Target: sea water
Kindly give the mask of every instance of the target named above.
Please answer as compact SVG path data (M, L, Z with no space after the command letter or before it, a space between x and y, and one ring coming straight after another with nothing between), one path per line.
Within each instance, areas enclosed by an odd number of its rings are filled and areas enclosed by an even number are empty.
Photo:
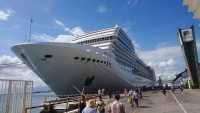
M46 96L52 96L56 94L53 92L49 92L47 93L34 93L32 96L32 106L37 106L42 105L42 103L45 99ZM35 108L31 110L31 113L39 113L41 110L41 108ZM47 100L55 99L57 97L47 97Z
M55 94L54 92L49 92L47 93L33 93L32 96L32 106L38 106L42 105L42 102L46 100L45 99L46 96L48 97L46 99L49 100L53 100L54 99L55 101L56 97L51 97L56 95ZM5 111L5 107L6 106L3 106L3 102L7 102L6 101L7 95L5 96L1 96L0 100L1 98L0 105L0 113L4 113L2 112ZM40 113L41 109L42 108L33 108L35 109L31 109L31 113ZM29 107L31 106L26 106ZM5 105L5 103L4 104Z

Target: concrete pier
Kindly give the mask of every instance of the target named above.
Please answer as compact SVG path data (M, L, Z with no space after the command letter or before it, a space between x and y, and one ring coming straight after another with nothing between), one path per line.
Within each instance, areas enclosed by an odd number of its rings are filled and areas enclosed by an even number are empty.
M143 97L144 99L139 101L139 108L136 109L131 107L131 105L127 103L127 99L125 98L120 100L125 104L126 113L200 113L200 90L184 90L183 94L177 89L173 95L170 90L167 90L166 95L163 95L159 90L157 91L153 91L143 92ZM109 99L106 98L108 97L104 97L105 102L112 101ZM106 111L107 112L109 105L107 102ZM121 94L122 99L125 96Z

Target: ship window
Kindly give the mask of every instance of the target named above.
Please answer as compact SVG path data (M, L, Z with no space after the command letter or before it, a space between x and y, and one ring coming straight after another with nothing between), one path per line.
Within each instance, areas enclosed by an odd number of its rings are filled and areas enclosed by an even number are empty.
M110 40L114 39L113 38L113 36L110 36Z
M97 39L97 42L99 42L99 39Z
M96 38L95 41L96 43Z
M104 41L104 38L102 38L102 41Z
M92 42L94 42L94 39L92 39Z
M101 41L101 38L98 39Z
M100 61L100 63L103 63L103 61Z
M92 40L90 40L90 43L92 43Z

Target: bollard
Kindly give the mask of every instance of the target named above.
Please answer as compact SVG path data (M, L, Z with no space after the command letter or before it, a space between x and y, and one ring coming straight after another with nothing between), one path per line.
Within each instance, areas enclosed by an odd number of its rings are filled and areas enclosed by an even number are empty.
M49 102L48 106L48 110L46 111L50 111L51 102L50 104Z
M24 108L24 113L27 113L27 108Z

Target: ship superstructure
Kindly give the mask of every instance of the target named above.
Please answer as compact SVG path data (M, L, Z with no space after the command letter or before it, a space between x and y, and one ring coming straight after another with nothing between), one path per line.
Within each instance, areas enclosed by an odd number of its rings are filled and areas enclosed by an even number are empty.
M97 93L97 89L104 88L108 91L109 89L116 90L123 90L125 87L129 89L136 87L140 87L155 84L155 74L153 69L145 64L136 54L134 46L132 42L121 28L117 25L114 27L105 29L92 32L81 36L77 36L71 43L47 42L33 43L29 43L16 45L11 48L15 55L20 59L46 83L56 94L61 95L77 93L85 92L83 93Z
M85 35L79 36L74 39L72 43L88 45L102 49L106 51L110 51L113 53L114 53L116 61L121 65L123 65L132 68L132 73L135 75L153 80L155 80L155 73L153 68L151 68L144 63L136 54L134 46L132 42L121 28L117 25L115 27L97 31L90 33L89 33Z

